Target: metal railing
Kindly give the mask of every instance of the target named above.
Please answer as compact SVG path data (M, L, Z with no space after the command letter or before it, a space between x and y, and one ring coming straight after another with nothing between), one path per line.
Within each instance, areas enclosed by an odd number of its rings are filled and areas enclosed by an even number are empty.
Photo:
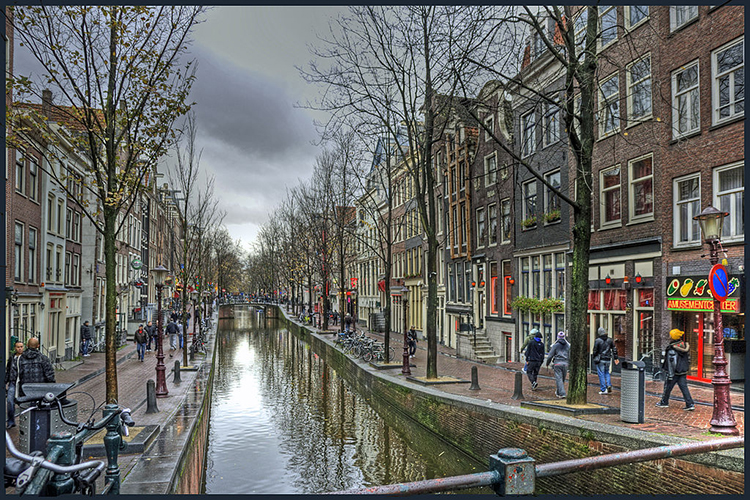
M744 436L678 445L665 446L543 464L536 464L533 458L528 457L525 451L517 448L507 448L499 450L497 454L490 457L490 470L486 472L365 488L353 490L332 492L331 494L357 494L410 495L436 493L479 487L489 486L499 495L525 495L534 494L536 479L613 466L729 449L744 447Z

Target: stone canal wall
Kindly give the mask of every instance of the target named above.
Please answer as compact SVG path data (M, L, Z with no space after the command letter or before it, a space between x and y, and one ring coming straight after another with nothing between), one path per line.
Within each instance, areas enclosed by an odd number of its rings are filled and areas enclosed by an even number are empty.
M333 346L328 334L325 339L294 323L284 319L290 330L311 345L312 350L320 356L359 392L369 399L374 408L386 406L389 411L398 410L415 422L449 442L481 462L488 463L490 455L505 447L521 447L540 464L611 453L690 442L685 439L581 420L543 412L449 394L405 382L402 378L381 373L365 364L351 359ZM689 456L680 459L672 458L538 479L536 493L585 495L604 494L744 494L744 450L738 449Z

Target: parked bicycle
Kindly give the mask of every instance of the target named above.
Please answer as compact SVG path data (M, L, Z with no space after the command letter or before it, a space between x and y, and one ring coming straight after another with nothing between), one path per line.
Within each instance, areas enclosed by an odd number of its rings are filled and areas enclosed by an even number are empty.
M645 372L648 373L653 381L663 381L665 377L664 371L661 369L663 358L665 354L661 349L656 348L644 354L639 361L645 362Z
M125 449L126 444L122 437L128 435L128 427L135 425L128 408L122 408L115 404L105 405L103 418L95 422L92 414L85 423L72 422L65 417L62 403L68 390L76 384L37 383L23 385L24 396L16 398L16 403L32 405L21 413L33 410L50 411L58 410L61 421L75 429L75 433L62 431L47 437L47 455L37 450L28 455L17 449L6 430L6 448L14 458L6 458L4 473L5 487L15 486L17 494L55 496L74 493L88 495L95 494L95 482L106 466L101 460L83 461L83 443L105 426L108 431L104 439L108 460L105 487L102 493L119 494L120 472L117 462L118 452Z

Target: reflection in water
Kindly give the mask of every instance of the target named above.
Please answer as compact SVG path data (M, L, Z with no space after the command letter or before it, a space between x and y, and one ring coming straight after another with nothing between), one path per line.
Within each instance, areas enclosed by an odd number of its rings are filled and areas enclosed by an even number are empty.
M359 395L306 344L271 320L265 320L262 315L236 308L234 321L220 322L216 348L217 361L211 408L205 492L234 494L316 493L485 471L486 465L477 463L419 426L406 430L403 416L386 415L382 417ZM386 424L385 420L398 427L399 431ZM477 492L490 493L489 488ZM408 442L402 438L408 432Z

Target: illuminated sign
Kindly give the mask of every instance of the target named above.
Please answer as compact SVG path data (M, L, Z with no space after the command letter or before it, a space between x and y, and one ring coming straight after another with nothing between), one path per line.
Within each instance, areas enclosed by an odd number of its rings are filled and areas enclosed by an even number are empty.
M668 278L666 291L667 299L667 310L680 311L691 311L714 312L714 298L711 292L709 282L706 276L682 276ZM728 279L726 292L727 299L721 302L721 311L728 313L741 313L740 299L742 295L739 289L741 288L740 280L736 275Z
M695 311L714 312L714 299L667 299L667 310L686 311ZM735 299L733 300L728 300L721 303L721 311L728 313L739 313L739 300Z

